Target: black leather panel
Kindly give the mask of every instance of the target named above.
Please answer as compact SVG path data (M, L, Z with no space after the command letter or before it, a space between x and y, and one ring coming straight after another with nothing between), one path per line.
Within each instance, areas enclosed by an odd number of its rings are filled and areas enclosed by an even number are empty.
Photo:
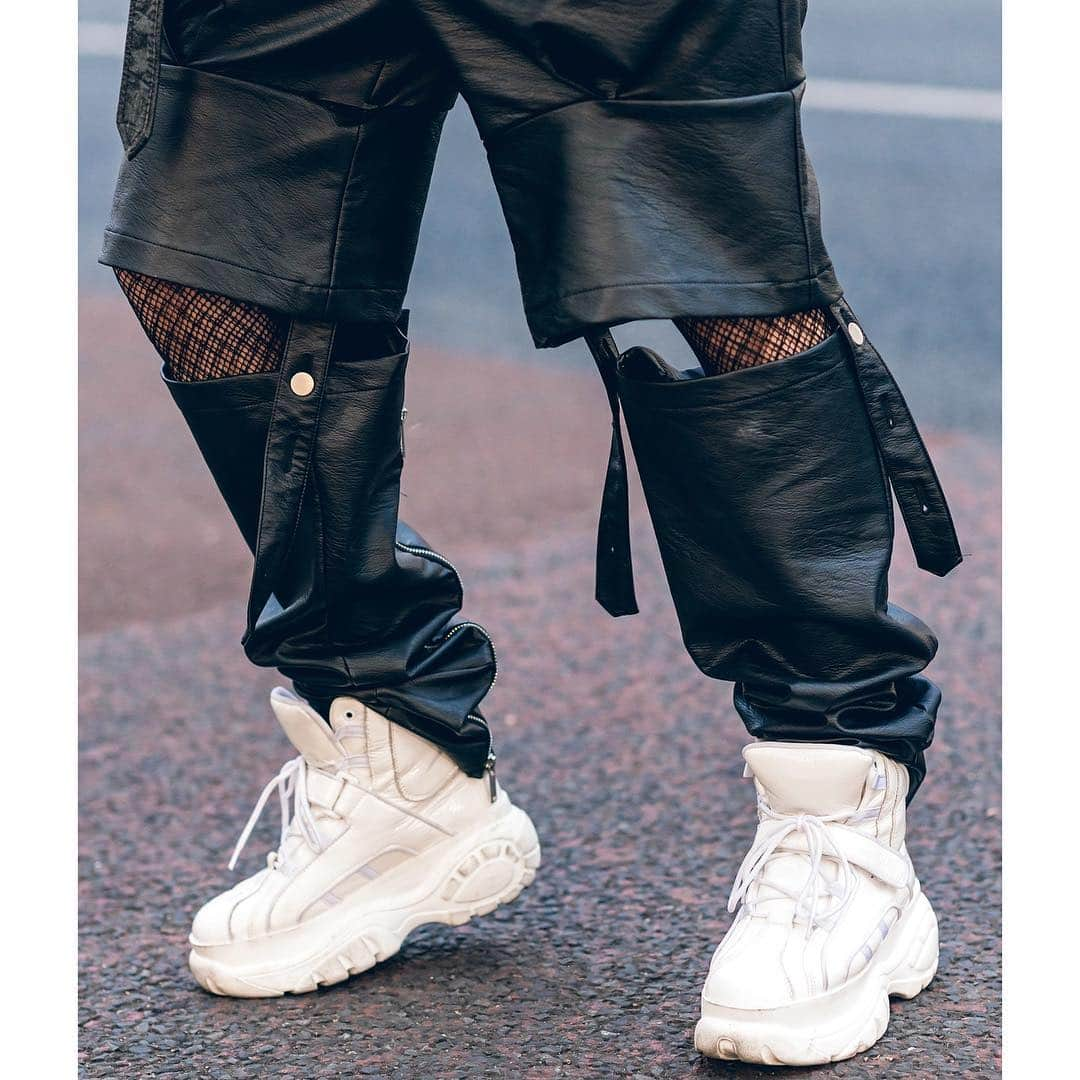
M363 321L394 318L400 313L444 114L417 108L379 111L362 122L343 123L324 105L287 93L187 68L163 65L153 137L136 157L123 163L101 256L107 263L307 317ZM369 166L381 163L377 183Z
M888 601L887 575L893 540L893 517L888 482L847 341L838 333L810 351L782 361L710 378L675 372L650 350L629 349L620 358L618 386L627 426L687 649L707 675L736 682L735 705L757 737L855 742L879 749L909 766L916 787L925 769L922 752L931 740L939 694L918 674L935 655L937 640L919 619Z
M455 569L397 516L402 462L401 425L407 355L392 326L385 330L390 353L374 353L370 327L295 322L293 326L281 376L246 376L170 387L236 520L256 552L244 647L253 663L278 668L306 698L322 708L341 693L356 696L391 718L448 750L470 775L482 774L490 749L490 734L478 706L496 676L495 656L488 635L476 624L456 622L463 590ZM316 389L303 396L292 391L292 378L301 372L313 376Z
M791 151L797 140L798 94L783 91L751 97L689 101L609 100L583 102L530 120L488 144L489 161L511 231L530 329L538 345L554 345L580 335L585 327L676 315L777 314L829 305L841 292L821 243L808 248L808 234L819 237L819 209L803 200L809 166Z
M841 293L821 239L816 184L800 138L799 107L803 84L800 0L726 0L710 4L608 0L239 0L165 0L166 41L157 39L144 13L134 20L125 77L126 140L142 147L122 168L102 261L274 308L310 321L394 319L404 296L442 118L460 90L484 140L515 249L530 330L538 346L558 345L593 328L635 319L696 315L780 314L835 302ZM158 48L166 59L156 79Z

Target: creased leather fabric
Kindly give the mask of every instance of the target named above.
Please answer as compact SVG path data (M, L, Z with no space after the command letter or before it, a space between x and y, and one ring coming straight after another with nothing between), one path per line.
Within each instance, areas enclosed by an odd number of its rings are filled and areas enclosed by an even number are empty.
M937 709L938 691L919 674L934 654L935 639L920 621L886 601L893 524L885 465L924 567L943 574L960 558L943 496L901 395L869 342L857 341L820 234L817 188L800 133L802 0L654 0L134 0L118 118L126 150L101 259L111 265L272 308L295 319L282 374L171 387L255 556L245 647L255 663L278 666L312 702L349 692L449 750L473 776L483 768L491 740L477 706L496 674L492 646L479 626L455 622L462 591L454 569L397 519L404 345L389 339L376 350L362 326L399 317L443 118L461 93L479 128L512 237L530 330L546 347L641 317L776 315L829 305L842 331L803 356L716 378L679 380L647 350L631 350L604 376L615 425L598 545L598 598L616 614L634 611L619 407L623 408L688 648L704 672L736 681L736 705L754 735L861 742L905 761L918 784ZM294 394L290 380L299 372L313 376L312 393Z
M919 567L943 577L962 561L962 554L946 498L927 450L905 400L893 376L857 322L849 305L842 299L830 308L839 334L844 339L887 480L898 501ZM587 342L605 386L611 413L613 432L602 497L597 539L596 600L614 617L637 613L633 579L625 451L621 433L619 369L623 359L609 330L587 335ZM679 374L653 353L637 353L635 362L650 374L652 381L685 381L703 373L699 370Z
M666 0L284 0L270 4L254 0L134 0L119 119L129 157L122 166L102 256L105 263L268 306L304 319L358 321L395 318L403 301L443 116L460 92L479 128L513 241L528 321L537 345L556 345L594 328L636 319L700 315L776 315L831 304L841 293L821 239L816 183L802 144L799 109L804 83L800 39L804 4L798 0L723 0L705 5Z
M913 793L925 773L924 751L932 739L940 693L920 672L936 654L937 640L919 619L888 601L887 576L895 530L888 481L847 340L838 331L819 346L791 358L721 376L676 372L651 350L631 347L617 365L619 396L686 647L703 673L735 683L734 703L752 735L768 739L847 742L880 750L909 767Z
M380 111L361 125L340 125L328 109L308 99L168 63L162 67L154 134L136 157L123 163L101 257L106 263L315 320L391 321L400 313L444 113L415 108ZM380 162L380 180L371 184L368 170L371 162Z
M407 350L398 330L296 321L292 326L284 363L279 374L244 376L201 382L168 384L254 557L244 649L254 664L277 667L309 701L322 708L337 695L349 694L447 750L472 777L482 775L490 750L490 733L478 706L496 677L496 660L489 637L479 625L458 620L463 588L454 568L398 517L402 446L402 416ZM311 375L315 388L305 395L294 392L293 377ZM378 348L378 334L385 336L385 353Z

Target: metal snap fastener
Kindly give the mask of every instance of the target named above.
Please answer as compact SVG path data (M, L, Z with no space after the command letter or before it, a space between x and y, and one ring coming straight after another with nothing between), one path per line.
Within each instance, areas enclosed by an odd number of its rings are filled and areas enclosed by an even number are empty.
M298 372L291 377L290 382L290 388L294 394L301 397L308 396L313 390L315 386L315 381L311 374L307 372Z
M852 341L857 345L862 345L865 340L864 334L859 325L854 322L850 322L847 329Z

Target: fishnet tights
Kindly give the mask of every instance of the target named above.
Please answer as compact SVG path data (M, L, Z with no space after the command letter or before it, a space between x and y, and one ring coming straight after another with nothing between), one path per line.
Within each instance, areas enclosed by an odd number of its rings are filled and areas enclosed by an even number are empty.
M178 381L201 381L231 376L272 372L279 368L284 351L289 319L256 305L118 268L115 275L143 328L164 361L168 377ZM674 320L708 375L724 374L794 355L822 342L830 333L830 320L823 308L771 318L680 317Z
M177 381L200 381L238 375L271 372L278 369L283 356L289 320L266 309L211 293L117 268L115 274L121 287L148 337L164 361L167 377Z
M806 312L769 318L753 317L731 318L677 318L673 321L691 347L707 375L723 374L795 355L825 340L830 334L829 317L824 309L814 309Z

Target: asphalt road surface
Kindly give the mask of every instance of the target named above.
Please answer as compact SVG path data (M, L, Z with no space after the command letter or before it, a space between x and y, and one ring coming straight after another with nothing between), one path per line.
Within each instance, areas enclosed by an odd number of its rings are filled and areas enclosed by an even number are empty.
M607 446L604 394L580 345L536 354L524 330L509 248L478 140L460 107L446 128L411 290L416 346L411 372L404 514L463 570L467 614L485 623L499 645L501 676L490 706L504 784L537 820L546 858L534 884L511 907L462 929L423 928L394 960L339 986L301 997L253 1003L211 998L184 971L184 939L194 908L233 880L223 863L257 793L289 753L265 705L273 676L248 668L239 648L248 557L156 377L155 360L95 254L119 151L112 125L118 65L108 34L124 17L119 0L84 2L88 49L81 59L81 671L81 1072L88 1078L436 1077L684 1077L764 1074L767 1070L697 1060L690 1034L710 951L726 926L726 890L753 832L753 799L737 758L744 737L724 687L701 677L683 651L639 497L633 512L642 615L613 622L591 601L593 532ZM931 670L947 695L926 783L912 810L910 849L943 924L941 974L917 1001L895 1004L889 1032L867 1056L809 1073L825 1076L986 1077L998 1075L1000 510L998 490L999 124L962 116L965 91L997 88L997 5L971 0L882 4L811 0L806 36L808 71L856 107L807 107L807 138L822 185L827 238L854 307L899 376L928 437L957 518L967 561L944 582L915 571L907 545L898 545L892 595L937 629L943 647ZM945 88L946 115L895 115L889 83ZM659 326L624 329L620 338L671 343ZM256 836L269 847L274 826L265 823Z

